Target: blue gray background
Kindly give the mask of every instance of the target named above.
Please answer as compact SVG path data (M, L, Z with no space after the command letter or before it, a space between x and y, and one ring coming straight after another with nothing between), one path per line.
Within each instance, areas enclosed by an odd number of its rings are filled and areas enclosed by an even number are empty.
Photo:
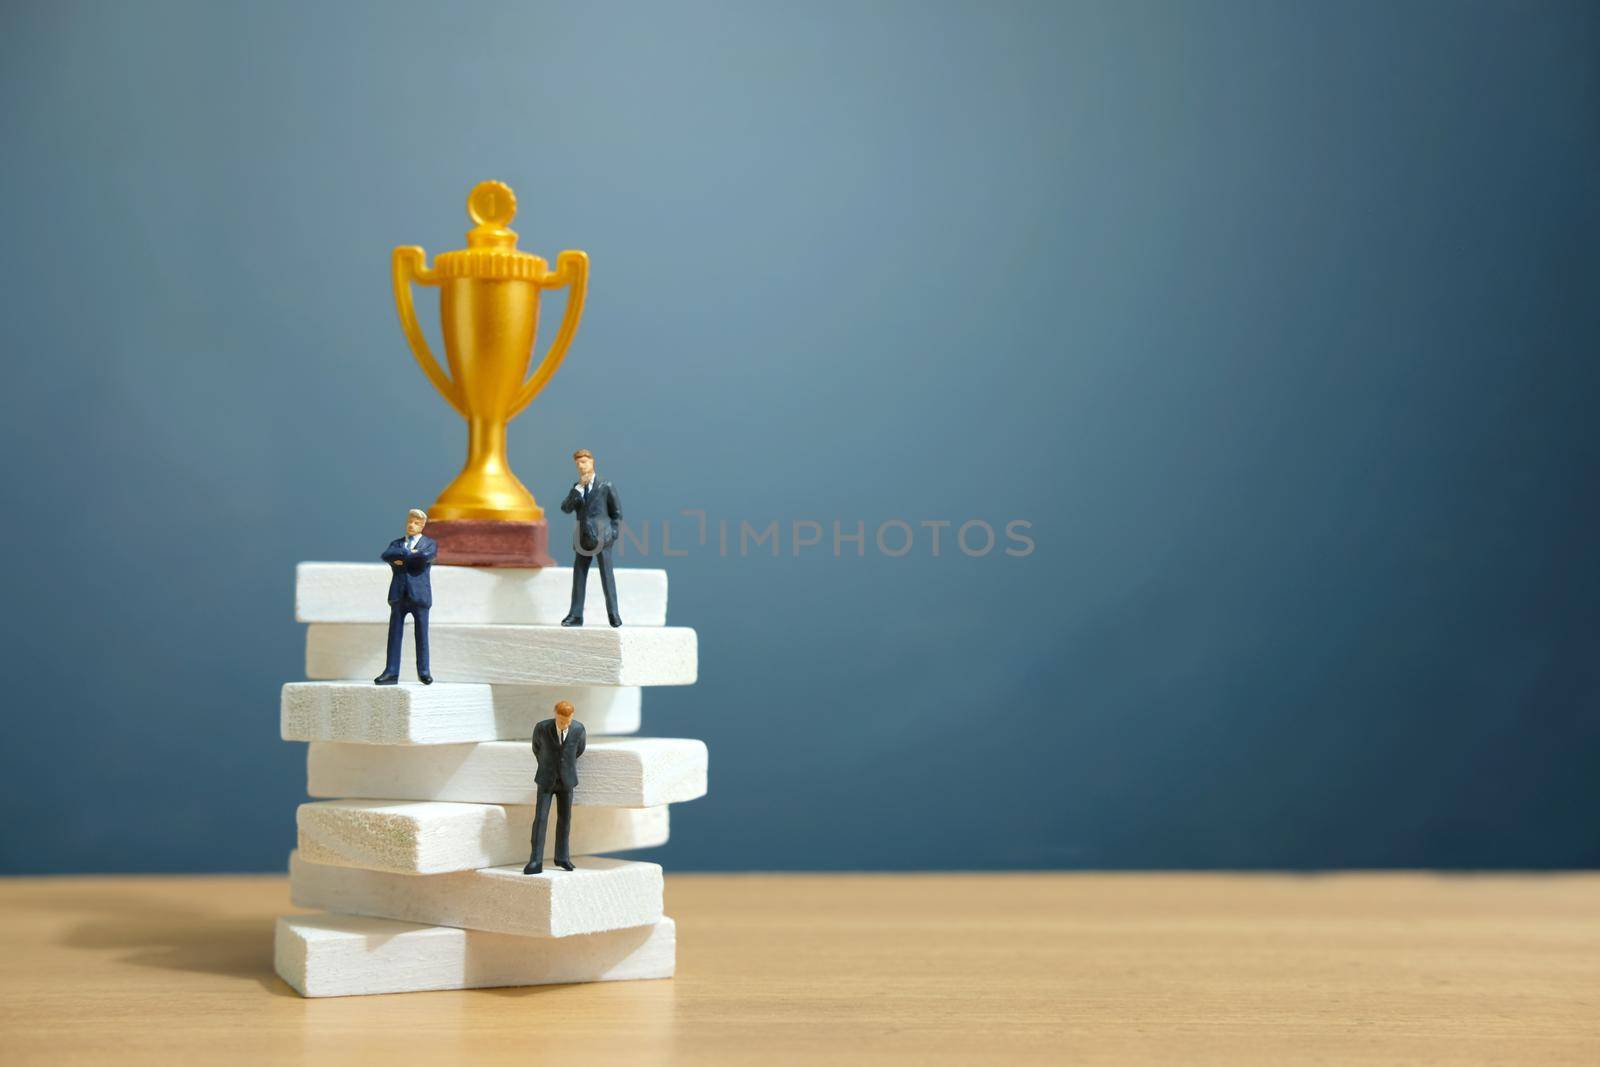
M6 592L0 868L10 872L282 869L303 787L303 748L277 740L277 689L304 666L291 595L296 560L374 558L412 503L428 503L460 465L465 430L418 373L396 324L386 273L391 246L460 247L470 185L497 176L518 190L523 248L590 252L593 295L568 363L511 432L514 466L547 503L569 484L572 447L593 447L637 526L653 524L652 564L671 568L671 619L701 631L702 682L646 694L646 732L709 740L712 794L678 810L663 860L676 868L1571 867L1600 864L1600 429L1600 12L1591 3L1413 3L7 4L0 41ZM988 522L999 543L971 557L922 522ZM783 527L781 552L737 553L737 523ZM917 534L908 555L882 554L872 533L897 518ZM823 544L792 553L795 521L822 523ZM1029 522L1030 555L1005 555L1009 521ZM868 536L833 553L832 523Z

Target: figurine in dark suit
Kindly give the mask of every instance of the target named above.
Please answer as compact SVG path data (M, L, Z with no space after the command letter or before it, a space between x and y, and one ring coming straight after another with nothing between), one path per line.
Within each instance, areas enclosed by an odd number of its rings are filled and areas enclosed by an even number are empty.
M586 449L581 449L573 454L579 478L560 505L563 513L575 513L577 521L575 540L576 553L569 613L560 624L564 626L582 626L587 578L592 558L598 561L610 626L617 627L622 625L617 603L615 584L609 552L618 535L616 523L622 516L616 492L611 484L596 477L593 455Z
M393 540L380 557L391 565L391 581L387 598L391 612L389 625L386 668L374 681L379 685L394 685L398 680L405 619L408 614L414 619L417 673L422 684L431 684L427 623L429 610L432 604L430 570L437 553L437 542L421 534L428 518L422 510L412 509L407 513L406 536Z
M558 806L554 863L568 872L574 869L570 855L570 822L573 790L578 784L576 763L585 750L586 738L584 726L573 719L574 707L570 702L560 701L554 706L555 718L541 721L533 728L532 745L538 767L536 775L537 793L536 810L531 839L532 855L523 874L541 874L549 809L553 796Z

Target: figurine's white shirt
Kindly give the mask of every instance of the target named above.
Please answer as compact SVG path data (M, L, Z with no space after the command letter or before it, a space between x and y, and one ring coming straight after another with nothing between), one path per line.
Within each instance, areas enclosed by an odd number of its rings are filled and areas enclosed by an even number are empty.
M597 474L591 478L590 482L586 484L581 481L577 482L574 487L579 491L582 496L586 498L588 493L597 480Z
M421 535L408 536L405 540L405 547L408 552L415 551L416 545L419 540Z
M565 740L568 731L565 729L557 728L559 742L564 745Z

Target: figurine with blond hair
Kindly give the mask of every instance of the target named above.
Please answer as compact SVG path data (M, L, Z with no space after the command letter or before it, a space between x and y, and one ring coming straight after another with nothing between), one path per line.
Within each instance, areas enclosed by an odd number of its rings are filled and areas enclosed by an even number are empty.
M596 478L594 457L588 449L578 449L573 456L579 477L560 506L563 513L575 514L577 522L574 538L575 557L569 614L561 621L561 626L581 626L583 622L586 587L591 560L598 561L610 626L619 627L622 623L618 608L616 591L609 550L618 537L617 522L622 516L616 492L611 483Z
M573 791L578 784L576 765L586 746L585 726L573 719L575 709L571 703L563 700L554 705L555 718L540 721L533 730L532 746L537 762L536 782L537 796L531 839L531 857L523 872L528 875L542 874L544 849L549 809L553 798L557 803L557 819L554 864L569 872L575 869L570 857L570 823Z
M378 685L392 685L398 682L405 619L409 614L414 621L417 674L422 684L431 684L433 680L430 671L427 620L432 603L430 569L437 554L437 542L421 533L427 522L427 514L419 509L411 509L407 515L405 536L391 541L380 558L391 565L391 580L388 593L390 616L385 670L373 681Z

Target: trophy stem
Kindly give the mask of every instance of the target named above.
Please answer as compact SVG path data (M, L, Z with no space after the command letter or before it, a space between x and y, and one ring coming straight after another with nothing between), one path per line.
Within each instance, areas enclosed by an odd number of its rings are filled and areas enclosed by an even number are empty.
M468 420L469 435L467 469L489 474L511 476L506 456L507 444L507 426L505 422L470 416Z
M442 519L474 519L525 522L542 520L543 514L533 496L510 469L506 451L506 424L504 420L469 416L468 455L463 469L438 498L431 513Z

